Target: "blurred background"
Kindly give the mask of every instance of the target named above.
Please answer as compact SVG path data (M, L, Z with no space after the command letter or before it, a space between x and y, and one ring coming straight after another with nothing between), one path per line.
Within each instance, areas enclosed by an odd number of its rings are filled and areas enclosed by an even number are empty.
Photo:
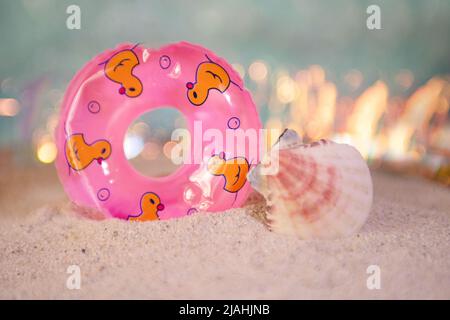
M356 146L372 166L395 172L420 174L450 186L450 128L449 113L450 91L450 0L429 0L363 1L359 0L213 1L33 0L0 0L0 165L7 167L51 167L57 151L53 141L53 133L58 121L58 110L66 87L76 71L97 54L122 42L142 43L146 46L157 47L167 43L186 40L209 48L230 62L243 77L247 87L251 90L262 120L267 129L289 127L298 131L306 141L321 138L328 138ZM148 160L160 160L170 154L170 130L180 122L180 117L159 113L165 121L156 120L154 125L138 120L130 129L127 155L130 159L142 157ZM70 30L66 27L67 7L74 4L81 8L81 30ZM368 6L374 4L381 8L381 30L369 30L366 25Z

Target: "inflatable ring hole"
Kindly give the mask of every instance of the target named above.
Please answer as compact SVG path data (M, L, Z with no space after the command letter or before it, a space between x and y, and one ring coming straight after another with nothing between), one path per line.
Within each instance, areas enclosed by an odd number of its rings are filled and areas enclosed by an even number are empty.
M173 107L168 106L164 106L157 109L145 113L139 117L128 127L123 144L124 152L127 159L133 168L143 175L149 177L159 177L168 176L175 172L181 165L176 165L172 159L172 148L177 145L177 141L171 141L172 132L176 129L187 129L187 123L183 114Z

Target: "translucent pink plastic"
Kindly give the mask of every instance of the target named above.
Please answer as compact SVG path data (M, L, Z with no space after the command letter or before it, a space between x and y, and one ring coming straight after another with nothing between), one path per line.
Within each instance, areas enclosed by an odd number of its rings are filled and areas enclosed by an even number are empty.
M175 106L186 118L190 134L194 138L194 121L201 121L202 130L215 129L225 134L225 130L250 129L259 130L261 126L256 108L249 93L243 86L242 80L228 63L203 47L183 42L156 49L145 48L139 45L124 44L100 54L83 67L69 84L63 102L56 137L58 152L56 167L61 181L67 194L78 205L96 208L108 216L133 220L161 220L188 215L197 211L219 211L242 205L251 191L249 183L245 180L233 185L226 176L208 168L208 162L217 159L229 160L233 151L212 149L201 163L184 164L171 175L159 178L146 177L135 170L126 159L123 147L124 138L129 125L142 114L162 106ZM247 146L242 154L236 155L248 162L248 168L258 162L257 158L251 158ZM199 152L194 150L194 141L191 152Z

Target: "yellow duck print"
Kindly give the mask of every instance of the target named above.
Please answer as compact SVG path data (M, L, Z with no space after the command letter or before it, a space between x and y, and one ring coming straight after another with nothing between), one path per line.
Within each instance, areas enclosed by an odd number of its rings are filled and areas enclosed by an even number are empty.
M132 49L128 49L119 52L114 55L106 62L104 70L106 77L115 82L120 84L121 86L119 90L119 94L124 94L129 97L136 97L140 95L143 91L143 87L141 82L133 73L133 69L139 64L139 60L137 56Z
M164 206L161 202L159 196L152 192L149 192L144 194L141 198L141 204L140 202L141 212L136 215L132 215L128 216L128 220L133 221L141 221L139 222L147 221L158 220L159 218L158 212L164 210Z
M210 90L216 89L222 93L226 91L232 82L228 74L224 68L211 60L206 56L208 60L199 64L197 68L196 75L196 79L194 83L190 82L186 83L188 100L194 105L199 106L203 104L207 99Z
M73 134L66 139L65 149L65 153L67 161L71 169L78 171L87 168L95 159L100 165L104 159L105 161L111 154L111 146L109 142L105 140L98 140L89 145L85 140L83 134Z
M208 161L207 168L210 173L216 176L223 176L225 180L224 189L225 190L231 193L236 193L246 184L247 176L250 166L247 160L243 157L237 157L225 160L225 156L222 154L212 156Z

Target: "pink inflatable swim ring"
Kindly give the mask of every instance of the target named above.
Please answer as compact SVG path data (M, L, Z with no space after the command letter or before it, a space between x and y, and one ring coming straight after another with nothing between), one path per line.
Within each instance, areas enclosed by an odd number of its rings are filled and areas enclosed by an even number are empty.
M63 102L56 138L58 150L56 165L59 176L67 194L78 205L98 209L107 216L139 221L165 219L184 216L199 211L220 211L242 205L251 191L246 175L252 165L257 163L258 159L250 149L255 147L248 144L244 147L223 143L202 143L200 160L187 162L167 177L147 177L135 170L126 159L123 143L128 126L140 116L145 113L167 105L173 106L184 115L190 136L195 138L195 132L200 124L202 132L216 132L225 136L231 131L259 130L261 126L256 108L249 93L243 86L243 81L228 63L203 47L183 42L156 49L145 48L139 45L124 44L98 55L79 71L67 88ZM198 141L191 141L190 149L193 159L199 154Z

